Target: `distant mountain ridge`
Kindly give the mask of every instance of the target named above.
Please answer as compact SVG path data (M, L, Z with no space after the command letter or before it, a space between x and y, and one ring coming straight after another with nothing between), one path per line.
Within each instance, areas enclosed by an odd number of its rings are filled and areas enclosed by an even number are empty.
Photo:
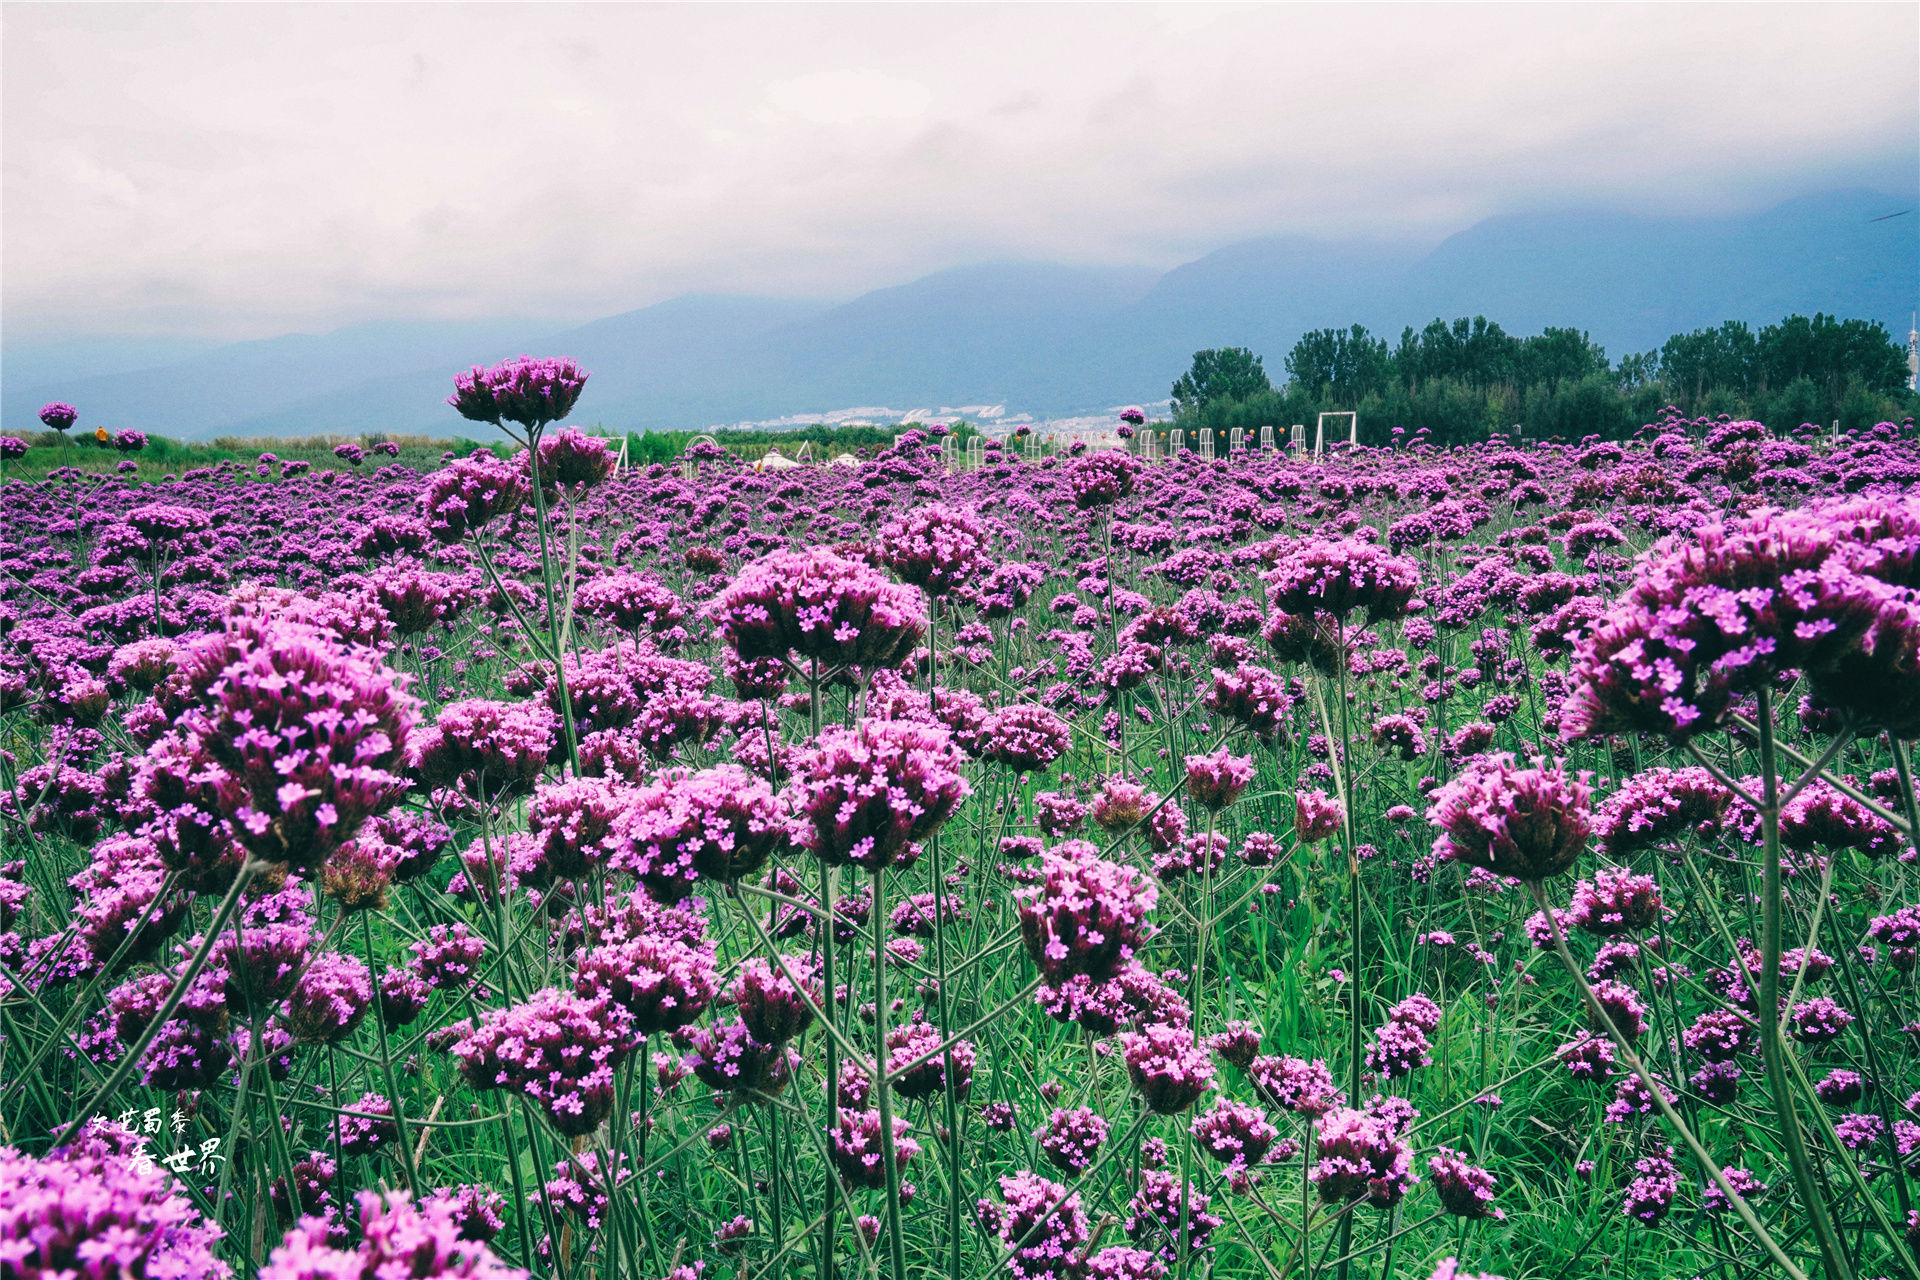
M872 403L1006 403L1009 412L1053 416L1160 398L1201 346L1251 346L1279 381L1286 352L1304 330L1361 322L1389 340L1436 317L1485 314L1516 334L1555 324L1585 329L1614 356L1656 347L1671 334L1739 318L1760 325L1797 310L1880 320L1902 338L1920 292L1920 212L1873 222L1916 203L1874 191L1844 190L1799 198L1756 214L1691 220L1592 211L1491 217L1422 253L1395 246L1277 237L1238 242L1166 272L1014 262L955 268L839 303L693 294L572 328L528 321L388 322L216 347L168 360L167 340L104 340L91 373L85 343L0 350L0 430L32 429L39 404L58 398L80 406L84 421L179 436L396 433L453 434L462 424L443 403L455 371L522 352L573 355L594 373L576 419L617 429L686 428Z

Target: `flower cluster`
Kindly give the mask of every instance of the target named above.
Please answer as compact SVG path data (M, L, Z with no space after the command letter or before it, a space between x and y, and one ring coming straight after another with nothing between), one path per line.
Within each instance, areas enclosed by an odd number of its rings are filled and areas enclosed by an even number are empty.
M1368 1112L1340 1107L1321 1117L1317 1132L1317 1160L1309 1176L1322 1200L1333 1205L1365 1197L1375 1206L1385 1208L1396 1204L1418 1179L1412 1172L1412 1148L1389 1121Z
M1584 775L1570 775L1560 766L1519 769L1510 755L1496 754L1470 764L1459 776L1436 793L1427 816L1442 832L1435 845L1435 854L1526 881L1541 881L1567 870L1585 847L1591 827L1591 790Z
M452 1047L465 1078L476 1089L504 1088L522 1094L540 1105L557 1129L568 1135L589 1134L610 1112L613 1102L613 1069L624 1059L634 1040L631 1015L605 994L589 998L546 988L513 1007L488 1013L475 1028Z

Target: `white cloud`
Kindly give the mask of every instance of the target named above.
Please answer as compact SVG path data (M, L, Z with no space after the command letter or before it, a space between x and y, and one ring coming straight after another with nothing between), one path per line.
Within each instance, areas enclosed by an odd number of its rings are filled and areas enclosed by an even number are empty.
M1726 210L1848 180L1912 186L1920 17L1912 6L636 6L572 5L104 6L11 4L0 10L0 149L4 149L0 305L10 334L57 329L190 331L243 337L393 315L521 313L585 319L695 289L843 296L963 262L1012 257L1167 266L1242 236L1292 232L1433 240L1488 214L1519 208L1603 204L1659 211Z
M765 97L777 110L816 124L854 124L872 120L907 121L921 117L932 103L932 94L923 84L870 69L820 71L768 84Z

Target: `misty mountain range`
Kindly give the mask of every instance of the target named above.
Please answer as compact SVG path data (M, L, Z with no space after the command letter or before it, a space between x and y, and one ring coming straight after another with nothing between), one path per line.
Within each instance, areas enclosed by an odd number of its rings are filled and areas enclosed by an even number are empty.
M1759 326L1796 311L1880 320L1901 340L1920 297L1920 217L1912 199L1853 189L1802 197L1757 214L1700 220L1595 212L1504 216L1486 220L1425 251L1279 236L1236 243L1169 271L1006 263L952 269L840 303L694 294L576 327L513 319L389 322L226 345L167 339L109 339L0 347L0 430L34 430L40 404L58 398L80 407L82 426L132 427L176 437L475 433L443 403L456 370L522 353L575 356L593 373L573 421L617 429L690 428L875 403L1005 403L1009 412L1052 417L1161 398L1199 347L1237 345L1260 352L1277 383L1290 346L1307 329L1362 323L1388 339L1437 317L1484 314L1518 335L1556 324L1584 329L1614 357L1656 347L1671 334L1738 318Z

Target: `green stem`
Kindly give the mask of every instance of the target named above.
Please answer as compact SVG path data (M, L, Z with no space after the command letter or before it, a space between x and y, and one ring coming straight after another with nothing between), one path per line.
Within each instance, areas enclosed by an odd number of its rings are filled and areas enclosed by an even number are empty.
M1605 1008L1598 1002L1566 944L1564 935L1539 882L1531 882L1528 886L1548 926L1554 947L1581 995L1591 1018L1600 1024L1614 1044L1620 1060L1639 1078L1659 1112L1720 1190L1768 1255L1794 1280L1808 1280L1758 1220L1749 1204L1729 1183L1723 1170L1667 1101L1665 1091L1620 1032Z
M1757 693L1757 715L1760 743L1763 802L1760 810L1764 851L1762 899L1762 950L1759 999L1760 1037L1764 1068L1792 1175L1822 1256L1824 1270L1830 1280L1853 1280L1844 1249L1830 1218L1804 1139L1795 1105L1780 1024L1779 977L1781 949L1781 850L1779 828L1780 797L1770 692L1763 684Z
M396 1125L402 1163L409 1190L416 1198L421 1194L402 1099L399 1093L389 1050L384 1016L380 1003L380 990L371 933L371 912L361 911L362 933L367 965L374 992L373 1010L384 1080Z
M132 1072L162 1026L171 1019L186 991L202 970L219 936L240 902L242 891L264 864L250 858L242 866L203 937L202 943L173 987L135 1043L129 1046L112 1073L83 1106L75 1110L72 1118L51 1144L56 1147L67 1145L99 1105L114 1094Z
M576 776L579 772L577 737L564 670L560 612L554 596L554 578L544 489L539 475L538 450L543 424L537 424L529 428L529 476L536 512L538 537L541 555L543 590L550 650L554 656L556 688L560 704L569 765Z
M893 1131L892 1088L886 1076L887 1035L889 1018L885 974L887 953L884 946L885 910L885 874L883 869L875 872L872 883L871 926L874 952L875 1038L873 1081L879 1115L886 1202L888 1241L895 1280L905 1280L906 1271L899 1199L900 1182Z

